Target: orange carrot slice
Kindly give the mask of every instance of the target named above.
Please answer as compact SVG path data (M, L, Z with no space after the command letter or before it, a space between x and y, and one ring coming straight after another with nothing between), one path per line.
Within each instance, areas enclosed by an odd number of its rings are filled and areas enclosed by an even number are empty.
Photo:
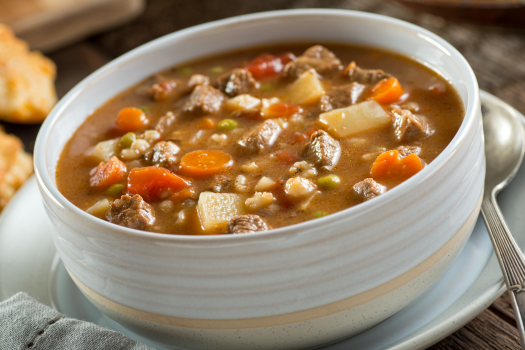
M396 102L403 95L404 91L399 81L395 78L388 78L390 79L385 79L376 84L371 91L369 98L374 100L381 104L388 104Z
M116 124L117 128L124 132L136 131L140 130L144 128L149 124L149 120L145 114L141 109L132 107L128 107L123 109L118 113Z
M132 169L128 177L127 188L128 193L132 195L137 194L141 195L146 201L153 201L167 199L176 192L181 190L190 184L189 182L164 168L153 166L148 167L138 168Z
M230 155L221 151L211 150L199 150L188 153L182 157L180 164L180 170L183 175L199 178L208 177L225 171L233 166L233 160Z
M408 157L401 158L397 150L390 150L379 155L374 162L371 169L371 176L376 179L400 181L400 182L404 181L420 171L423 167L423 163L417 155L411 153Z
M121 180L125 178L127 172L127 168L125 164L116 157L114 155L107 163L101 162L94 170L92 174L90 179L90 183L91 187L100 188L106 188L121 181Z

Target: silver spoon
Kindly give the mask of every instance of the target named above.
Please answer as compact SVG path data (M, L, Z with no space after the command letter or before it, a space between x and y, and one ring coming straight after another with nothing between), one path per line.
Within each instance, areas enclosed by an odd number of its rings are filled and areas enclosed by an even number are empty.
M522 347L525 349L525 331L524 327L525 313L525 258L519 247L515 241L502 215L496 200L497 194L512 181L520 166L525 152L525 130L523 124L514 113L498 113L497 109L492 108L483 112L483 124L485 140L486 170L485 189L481 209L481 213L490 236L504 276L508 291L516 316L517 327L520 333Z

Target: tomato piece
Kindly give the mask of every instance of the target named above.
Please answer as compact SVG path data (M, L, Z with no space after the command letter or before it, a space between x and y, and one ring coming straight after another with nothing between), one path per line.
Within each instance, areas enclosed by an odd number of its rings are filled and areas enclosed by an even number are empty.
M116 157L114 155L107 163L101 162L93 171L90 178L90 186L97 188L107 188L119 182L125 178L127 172L127 168L125 164Z
M286 164L292 164L298 161L300 159L299 158L296 154L291 152L292 151L284 150L280 150L274 153L276 155L278 160Z
M276 118L289 117L293 115L302 111L301 107L295 105L282 103L276 103L268 106L267 108L263 109L265 118Z
M233 160L230 155L221 151L211 150L199 150L188 153L182 157L180 164L180 169L181 173L187 176L202 178L211 176L225 171L233 166Z
M127 190L130 195L138 194L147 201L154 201L166 198L188 186L189 182L164 168L153 166L148 167L138 168L132 169L128 177L127 186Z
M257 79L266 78L272 77L277 75L283 71L284 67L288 62L296 60L296 57L291 52L287 52L280 55L276 56L269 54L263 54L257 57L248 63L245 68L252 73L253 77Z
M145 128L150 122L142 109L132 107L128 107L123 109L118 113L116 124L117 128L123 132L131 132L140 130Z
M400 156L397 150L390 150L379 155L374 162L371 169L371 178L378 179L400 181L400 182L404 181L419 172L423 167L423 163L417 155L411 154L404 158Z
M399 81L395 78L389 78L381 81L376 84L371 91L369 98L376 101L381 104L388 104L396 102L403 95L404 91Z

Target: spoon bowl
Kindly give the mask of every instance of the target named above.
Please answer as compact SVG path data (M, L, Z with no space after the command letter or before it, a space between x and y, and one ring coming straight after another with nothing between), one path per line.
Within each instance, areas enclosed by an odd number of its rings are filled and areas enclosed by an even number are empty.
M517 172L521 165L525 149L525 137L522 122L515 114L497 110L504 108L500 106L496 106L489 111L483 111L483 125L485 141L486 170L485 187L485 196L490 195L495 191L495 195L508 185Z
M525 258L519 247L515 241L502 215L496 200L496 195L510 183L520 168L525 151L525 131L523 123L513 111L507 111L497 110L503 108L499 106L483 112L483 123L485 142L486 169L485 190L481 208L481 213L483 217L501 267L515 313L522 346L525 350Z

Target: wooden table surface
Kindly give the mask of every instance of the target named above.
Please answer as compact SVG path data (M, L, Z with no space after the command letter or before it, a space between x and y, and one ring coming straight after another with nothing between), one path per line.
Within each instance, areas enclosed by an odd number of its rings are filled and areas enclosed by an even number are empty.
M382 0L326 1L318 0L270 0L254 2L241 0L203 0L199 1L169 0L150 0L145 12L138 18L130 23L86 39L68 47L47 55L57 63L58 73L56 84L58 95L62 96L83 78L112 59L146 42L163 35L192 25L241 14L277 9L310 7L325 8L341 8L365 11L383 14L402 19L424 27L441 36L457 48L467 59L475 71L480 87L510 103L521 112L525 113L525 30L507 29L450 22L435 16L414 12L394 2L386 2ZM453 334L431 347L432 350L453 349L520 349L513 313L507 298L505 294L476 318ZM12 132L22 137L28 150L32 150L34 142L39 126L21 126L3 123L8 132Z

